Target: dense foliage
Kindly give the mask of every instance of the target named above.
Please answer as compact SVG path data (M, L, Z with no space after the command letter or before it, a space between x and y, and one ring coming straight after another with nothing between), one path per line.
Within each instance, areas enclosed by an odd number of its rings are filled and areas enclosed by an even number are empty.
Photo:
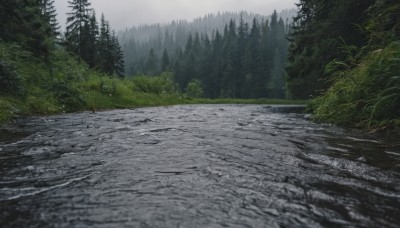
M172 73L164 73L159 76L153 76L160 71L159 66L164 71L171 71L175 61L165 48L160 60L156 52L150 52L147 63L147 68L155 70L152 77L144 76L137 76L127 79L123 78L124 63L122 51L115 36L103 14L98 24L95 13L87 0L74 0L69 2L71 10L67 22L67 30L65 34L60 34L60 27L56 19L56 13L53 0L4 0L0 6L0 124L14 117L31 114L49 114L83 110L90 110L95 111L99 109L120 108L155 105L164 105L188 103L256 103L286 102L288 101L254 100L212 100L200 99L204 94L201 81L189 77L187 86L183 89L184 93L179 92L179 87ZM250 45L250 33L246 32L244 37L245 45ZM218 35L220 45L226 37Z
M315 110L315 116L318 120L327 121L337 124L344 125L354 125L370 127L384 125L400 124L399 118L400 116L400 78L399 74L400 70L400 42L393 42L382 50L371 52L353 69L347 70L341 73L343 74L323 96L314 100L311 104Z
M15 0L11 1L5 0L0 6L0 122L6 121L13 117L23 114L48 114L90 109L94 110L106 108L128 107L149 105L172 104L179 103L180 98L176 93L175 86L170 76L163 76L141 80L137 79L123 80L113 75L123 76L123 55L116 38L103 15L98 29L94 11L88 8L90 2L75 0L70 2L72 12L68 20L66 39L61 39L53 1L49 0ZM148 84L148 89L143 91L143 84Z
M67 19L67 30L65 34L66 40L66 48L70 51L84 60L92 68L96 68L105 73L110 74L115 74L120 77L124 77L124 56L114 31L112 31L108 22L102 13L100 24L100 29L96 18L96 14L94 10L89 8L90 4L87 0L74 0L69 2L72 11Z
M122 79L110 76L91 69L86 63L80 62L63 49L57 49L52 52L51 72L46 63L29 52L21 51L21 46L0 42L0 71L1 75L0 80L1 85L0 96L0 123L18 115L35 114L50 114L84 110L93 110L143 106L185 103L177 91L171 75L163 75L155 77L139 77L131 79Z
M203 96L211 98L259 98L263 97L276 98L285 98L284 69L287 53L288 42L286 38L288 30L288 24L274 12L269 21L255 17L249 25L241 16L238 25L234 20L230 20L224 27L222 33L218 30L211 33L207 32L201 33L196 31L187 35L187 40L179 46L179 41L184 35L177 33L184 33L184 29L177 29L175 37L166 30L164 38L159 37L157 42L141 45L133 40L127 43L124 47L126 52L127 72L135 74L157 75L165 71L173 72L180 90L185 91L191 81L197 80L203 91ZM154 45L144 57L140 55L150 44ZM176 49L170 49L175 45Z
M391 0L361 0L329 1L301 0L299 4L299 13L295 20L291 37L292 42L289 53L289 64L287 68L289 93L291 97L302 98L318 95L323 95L312 102L310 106L315 113L316 119L338 124L363 126L372 127L381 125L388 126L398 123L400 116L399 58L400 54L400 2Z

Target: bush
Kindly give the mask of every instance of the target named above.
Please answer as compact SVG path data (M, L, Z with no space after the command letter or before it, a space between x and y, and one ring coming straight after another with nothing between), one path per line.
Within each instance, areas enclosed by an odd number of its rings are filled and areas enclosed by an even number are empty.
M20 50L19 46L14 45L10 45L0 42L0 86L1 90L0 91L0 95L8 95L19 96L23 95L24 90L23 89L23 84L19 72L18 74L17 67L14 62L15 57L24 54Z
M113 96L115 92L115 83L111 80L106 78L102 80L100 84L100 92L105 95Z
M189 83L186 88L186 95L191 98L201 98L203 95L203 91L201 83L199 80L195 79L190 82Z
M7 61L0 59L0 86L1 90L0 91L0 95L12 94L13 95L21 95L22 93L22 89L20 77L16 70L15 66L11 64Z
M62 110L67 112L79 110L81 109L85 106L85 102L82 98L80 91L72 86L72 84L64 81L62 81L52 85L49 89L54 95L59 104L62 105Z
M135 77L132 80L135 85L136 90L140 92L156 94L160 95L161 94L171 94L176 92L175 86L174 84L173 75L170 73L164 73L160 76L152 77L147 76L143 76Z

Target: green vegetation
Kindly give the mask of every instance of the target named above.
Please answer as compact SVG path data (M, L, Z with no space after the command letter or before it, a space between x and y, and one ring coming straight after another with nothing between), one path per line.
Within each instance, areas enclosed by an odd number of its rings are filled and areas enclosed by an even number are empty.
M195 79L190 82L189 83L186 88L186 95L191 98L201 98L203 95L203 91L202 86L200 81L196 79Z
M387 0L371 1L349 0L329 1L301 0L299 5L300 11L295 21L291 35L292 42L289 55L288 76L287 84L291 96L297 97L320 96L309 103L309 108L315 115L315 120L347 126L380 129L395 128L400 126L400 6L399 2Z
M342 72L333 85L324 95L312 101L310 105L314 111L316 120L330 122L341 125L358 125L361 127L365 126L370 127L396 124L400 124L400 78L399 74L400 70L400 42L395 42L384 49L369 53L355 68Z
M91 69L84 62L80 63L63 49L55 50L51 56L51 66L47 66L45 62L35 57L31 53L22 51L20 46L0 43L1 75L0 79L1 87L0 104L0 122L5 122L18 115L39 114L50 114L83 110L92 110L157 105L166 105L182 103L182 99L176 92L171 75L165 74L158 77L139 77L131 79L121 79L103 74Z
M0 42L0 70L1 74L0 81L2 90L0 92L0 124L22 115L43 114L52 114L77 111L90 110L95 111L105 109L171 105L178 104L220 104L225 103L252 104L284 104L293 102L282 100L273 100L261 99L257 100L223 99L194 99L201 94L201 87L198 81L194 81L187 96L178 92L172 73L165 73L155 77L141 76L125 79L104 74L92 69L86 64L77 60L63 49L57 49L50 54L51 64L49 65L18 45Z
M284 21L278 18L276 11L271 18L271 22L254 20L251 27L241 19L238 27L232 19L222 35L218 31L212 39L205 35L190 35L184 50L178 48L174 56L168 55L168 48L164 48L161 60L152 48L146 61L142 61L147 75L124 78L124 55L115 34L103 14L98 23L95 12L88 0L73 0L68 2L70 10L66 23L66 33L61 35L53 0L5 0L0 7L0 89L0 123L22 115L41 114L51 114L78 111L163 105L209 103L238 103L245 104L288 103L282 100L255 99L251 100L225 99L209 100L202 97L223 98L235 97L242 98L273 97L282 97L283 80L278 80L282 74L283 64L286 53L287 42L284 38L287 31ZM170 71L175 73L160 73Z
M133 38L130 33L124 35L120 38L125 41L123 46L125 51L126 73L133 75L142 74L153 76L165 71L174 72L175 80L181 91L185 91L189 97L225 98L285 98L284 68L287 56L288 44L286 37L289 30L289 24L279 17L276 11L267 20L255 16L252 22L245 21L242 14L239 20L230 19L223 29L213 31L190 29L186 31L179 25L177 29L172 31L157 29L156 36L152 36L146 41L140 41L140 34ZM201 91L194 87L196 81L202 85Z

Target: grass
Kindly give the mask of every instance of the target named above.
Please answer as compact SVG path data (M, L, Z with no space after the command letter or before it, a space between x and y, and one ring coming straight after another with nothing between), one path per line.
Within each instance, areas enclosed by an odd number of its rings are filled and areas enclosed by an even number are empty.
M398 128L400 124L400 42L394 42L386 48L369 53L355 68L346 70L340 74L341 76L336 78L334 85L322 96L310 102L309 107L314 113L317 121L329 122L334 124L354 127L371 128Z
M305 104L305 101L297 101L262 99L210 99L190 98L189 94L182 94L177 91L173 77L169 72L156 77L150 77L140 76L128 79L121 79L92 70L85 64L78 61L62 49L56 50L52 53L51 62L46 64L41 60L33 56L17 45L13 45L0 42L0 68L2 76L0 82L0 88L4 89L0 92L0 123L5 123L20 116L37 115L46 115L87 110L116 109L153 106L164 106L182 104Z

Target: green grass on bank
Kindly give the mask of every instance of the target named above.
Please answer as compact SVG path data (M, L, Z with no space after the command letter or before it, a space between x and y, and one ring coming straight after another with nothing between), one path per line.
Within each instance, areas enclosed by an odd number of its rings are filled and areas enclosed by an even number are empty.
M304 104L304 101L296 101L261 99L206 99L190 98L191 94L180 94L177 89L171 74L165 73L156 77L147 77L141 76L128 79L121 79L100 73L95 70L91 70L86 64L78 61L62 49L54 50L49 61L39 59L19 46L0 42L0 123L5 123L14 118L31 115L46 115L87 110L97 110L154 106L162 106L182 104ZM192 89L192 94L201 93L197 87Z
M400 124L400 42L394 42L387 47L370 53L354 68L339 73L333 86L322 96L312 101L309 106L315 115L315 119L319 121L328 122L344 126L368 128L399 128Z

